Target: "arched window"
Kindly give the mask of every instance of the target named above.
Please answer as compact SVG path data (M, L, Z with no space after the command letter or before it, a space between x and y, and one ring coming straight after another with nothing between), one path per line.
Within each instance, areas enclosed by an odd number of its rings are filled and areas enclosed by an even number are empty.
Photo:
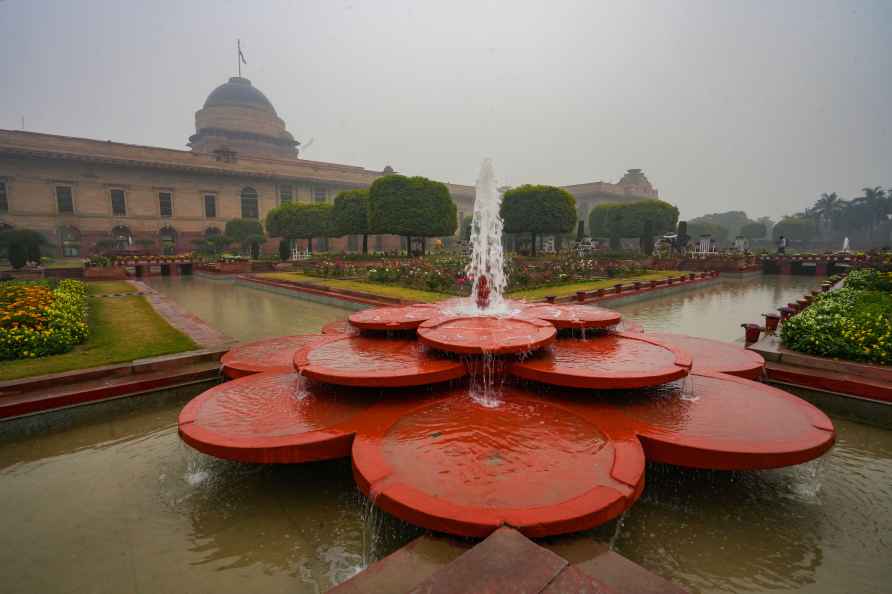
M259 219L258 195L255 189L251 187L245 187L241 192L241 217L248 219Z
M132 234L128 226L122 225L117 225L112 230L112 237L115 243L115 249L123 250L128 248L133 242Z
M165 255L174 255L176 251L177 231L171 226L165 226L159 230L159 236L162 252Z
M59 228L60 243L63 257L79 257L81 254L81 233L77 228L68 226Z

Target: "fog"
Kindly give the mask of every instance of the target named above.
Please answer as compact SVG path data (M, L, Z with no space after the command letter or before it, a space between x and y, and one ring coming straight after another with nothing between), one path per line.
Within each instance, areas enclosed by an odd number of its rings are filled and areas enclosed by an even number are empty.
M268 96L294 136L306 145L303 157L379 169L389 164L400 172L460 183L473 183L482 157L492 156L502 183L514 185L531 182L561 185L599 180L616 182L627 168L642 167L663 198L679 207L683 218L732 209L776 217L806 208L822 191L855 197L863 186L892 185L892 2L556 2L391 2L350 0L307 2L8 0L0 3L0 28L4 59L0 64L0 128L29 130L183 149L194 128L194 114L214 87L236 74L236 39L241 39L247 63L243 74Z

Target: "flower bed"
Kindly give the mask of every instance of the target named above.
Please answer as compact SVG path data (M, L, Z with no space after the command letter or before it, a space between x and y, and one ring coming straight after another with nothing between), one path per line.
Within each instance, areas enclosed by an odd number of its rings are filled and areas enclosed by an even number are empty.
M83 282L65 279L55 283L47 281L21 282L8 282L0 285L0 360L31 358L66 352L85 340L88 334L86 299L86 286Z
M812 305L783 324L780 337L787 348L812 355L885 365L892 364L892 294L885 291L863 290L847 286L843 289L818 295ZM854 286L860 286L861 280L855 279Z

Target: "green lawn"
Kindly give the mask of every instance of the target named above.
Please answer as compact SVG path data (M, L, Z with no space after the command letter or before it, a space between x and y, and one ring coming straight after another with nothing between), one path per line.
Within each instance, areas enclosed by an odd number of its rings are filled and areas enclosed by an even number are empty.
M280 272L278 273L262 273L255 276L265 279L300 282L326 286L331 288L357 291L379 296L419 302L435 302L454 297L453 295L363 281L314 277L298 273L290 273Z
M297 273L281 273L263 273L255 276L273 280L294 281L322 285L333 288L359 291L370 294L412 301L427 302L434 302L454 297L453 295L387 285L365 281L320 278ZM554 295L560 297L572 295L581 290L591 291L600 288L607 288L619 283L629 283L640 281L660 280L670 276L679 276L682 271L658 271L628 277L590 281L509 292L509 296L516 299L541 300L547 296Z
M192 350L199 348L191 339L174 328L155 312L151 305L141 296L112 297L104 298L97 295L121 292L132 292L136 289L122 281L88 282L88 297L90 335L86 342L68 353L33 359L0 362L0 381L126 362L137 359Z

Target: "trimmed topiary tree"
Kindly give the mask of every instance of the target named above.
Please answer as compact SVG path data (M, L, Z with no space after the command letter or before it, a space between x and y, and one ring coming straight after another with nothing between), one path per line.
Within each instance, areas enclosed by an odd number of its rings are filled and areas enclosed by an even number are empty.
M590 229L593 236L610 237L617 235L621 237L636 237L643 238L645 231L645 223L650 221L650 235L661 235L671 231L675 228L679 214L678 209L670 204L659 200L642 200L630 203L612 203L600 204L594 207L589 216Z
M742 226L739 233L744 237L752 240L755 239L763 239L767 234L766 226L763 223L755 222Z
M332 219L333 234L337 236L354 235L362 235L362 254L368 254L368 246L369 222L368 218L369 206L369 190L364 189L340 192L335 198L331 215Z
M331 215L333 207L329 204L303 204L287 203L271 210L267 216L266 226L270 236L293 240L294 239L306 239L308 243L308 251L312 254L312 239L331 236Z
M224 236L229 239L228 243L238 243L243 252L249 251L251 256L255 258L259 256L259 247L265 240L264 230L262 225L259 221L251 219L234 219L226 222L224 230Z
M0 247L5 248L10 265L15 269L23 268L29 260L40 264L41 256L41 246L48 244L43 235L39 232L27 229L7 229L0 232Z
M456 207L451 198L445 184L422 177L407 177L399 175L389 175L376 180L369 189L369 228L371 233L382 234L393 234L406 237L408 250L411 254L412 237L422 237L422 252L425 252L425 238L450 236L454 234L458 225Z
M504 230L508 233L530 233L532 241L532 256L536 254L537 237L546 234L563 234L571 232L576 222L576 207L575 200L569 192L558 187L542 185L525 185L509 190L504 194L500 212L504 223Z

